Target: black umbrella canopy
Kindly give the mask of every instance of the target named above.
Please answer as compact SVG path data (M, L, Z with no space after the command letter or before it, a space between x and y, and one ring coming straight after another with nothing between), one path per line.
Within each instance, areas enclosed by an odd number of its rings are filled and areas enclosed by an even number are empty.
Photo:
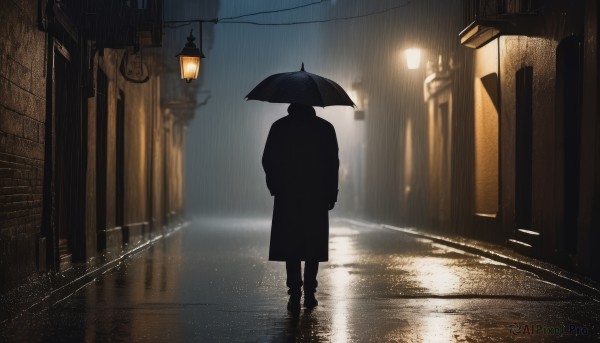
M322 107L338 105L355 107L355 105L343 88L333 81L324 77L304 71L304 63L302 63L301 71L274 74L268 77L258 84L246 97L247 100L257 100L275 103L296 103L311 106L317 106Z

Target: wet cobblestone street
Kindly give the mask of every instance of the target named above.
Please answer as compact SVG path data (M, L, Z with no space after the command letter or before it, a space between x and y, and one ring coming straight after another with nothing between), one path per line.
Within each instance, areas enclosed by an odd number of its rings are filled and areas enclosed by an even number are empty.
M426 342L582 341L598 341L600 332L600 303L539 279L533 274L484 258L391 230L333 222L330 231L330 261L320 265L318 293L319 306L312 310L303 310L296 316L286 310L285 268L283 263L267 261L270 222L266 220L195 220L188 226L158 241L151 247L129 258L119 267L41 313L14 321L0 336L2 341L46 342L55 341L118 342Z

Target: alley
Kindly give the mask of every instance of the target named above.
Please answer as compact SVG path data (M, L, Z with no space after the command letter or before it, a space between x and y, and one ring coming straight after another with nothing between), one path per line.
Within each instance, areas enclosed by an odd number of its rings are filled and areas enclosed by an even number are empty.
M123 264L42 313L17 320L2 332L1 341L46 342L50 341L123 342L370 342L533 341L595 341L599 339L600 303L541 280L534 275L485 258L469 254L409 235L375 226L359 226L342 221L333 221L330 233L330 261L320 266L318 294L319 306L312 311L304 310L296 317L286 311L285 267L280 263L267 261L270 222L266 220L198 220L158 241L149 248L125 260ZM568 330L578 331L584 335L574 336Z

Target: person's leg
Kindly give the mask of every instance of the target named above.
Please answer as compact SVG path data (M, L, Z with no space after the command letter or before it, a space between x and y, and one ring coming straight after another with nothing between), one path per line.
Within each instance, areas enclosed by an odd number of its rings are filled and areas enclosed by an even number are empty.
M304 276L305 307L310 308L317 306L318 304L314 294L318 285L317 279L318 267L319 261L305 261Z
M288 288L288 293L290 296L287 306L289 310L299 310L300 306L300 300L302 293L302 285L303 285L301 273L301 261L286 261L286 265L287 279L286 284Z
M319 261L306 261L304 271L304 289L305 293L312 293L316 292L316 289L318 285L317 278L318 269Z
M289 295L296 294L301 294L301 290L303 283L301 273L301 263L298 259L298 261L286 261L286 265L287 279L286 284L289 289L288 292Z

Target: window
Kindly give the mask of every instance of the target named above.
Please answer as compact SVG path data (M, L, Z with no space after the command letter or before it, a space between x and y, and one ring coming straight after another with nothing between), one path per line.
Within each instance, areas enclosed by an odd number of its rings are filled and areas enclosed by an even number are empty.
M480 215L495 216L498 211L499 183L499 153L498 86L498 74L492 73L476 80L475 87L475 212Z

